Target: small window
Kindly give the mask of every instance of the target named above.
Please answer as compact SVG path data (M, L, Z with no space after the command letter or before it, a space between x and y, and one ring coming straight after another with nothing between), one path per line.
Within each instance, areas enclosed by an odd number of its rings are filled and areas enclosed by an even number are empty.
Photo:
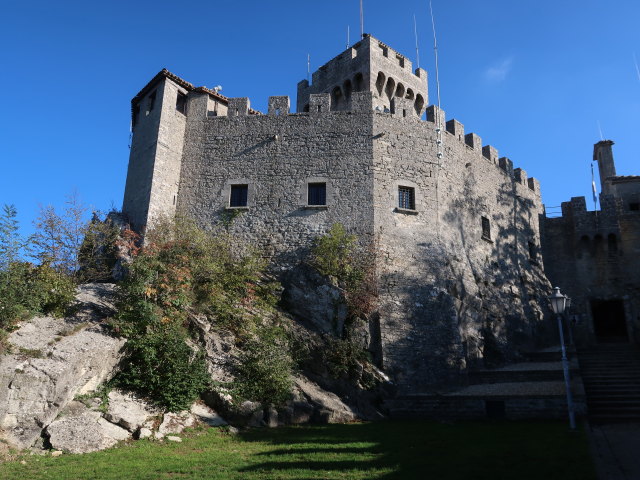
M629 210L632 211L640 211L640 203L636 202L634 202L629 204Z
M308 183L308 205L315 205L319 206L326 205L326 183Z
M415 210L415 192L414 188L410 187L402 186L398 186L398 207L402 209Z
M248 198L248 185L232 185L231 188L229 207L246 207Z
M148 107L147 114L153 110L154 108L156 97L157 91L155 91L151 94L150 94L148 102Z
M181 92L177 92L176 105L176 110L181 113L185 115L186 115L187 99L187 95Z
M529 240L528 245L529 259L532 261L537 261L537 248L535 243L530 241Z
M481 220L482 230L482 238L487 240L491 240L491 231L490 220L486 217L483 216Z

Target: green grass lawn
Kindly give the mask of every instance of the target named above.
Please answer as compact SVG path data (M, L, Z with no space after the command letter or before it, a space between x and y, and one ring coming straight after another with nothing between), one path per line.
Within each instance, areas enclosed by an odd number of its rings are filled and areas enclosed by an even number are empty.
M65 455L55 458L47 456L27 456L0 465L0 479L65 479L248 479L395 479L446 480L450 479L483 480L515 479L520 480L596 480L595 473L584 432L570 433L564 422L469 422L450 424L417 421L405 422L389 422L251 430L237 435L231 435L217 429L198 429L182 436L183 443L141 441L128 443L107 451L81 455Z

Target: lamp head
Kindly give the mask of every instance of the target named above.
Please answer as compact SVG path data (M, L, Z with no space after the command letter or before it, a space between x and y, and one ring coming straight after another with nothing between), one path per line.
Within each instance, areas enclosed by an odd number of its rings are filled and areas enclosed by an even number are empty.
M567 297L561 294L559 287L555 287L552 295L548 297L550 301L552 309L556 315L560 315L564 313L566 306Z

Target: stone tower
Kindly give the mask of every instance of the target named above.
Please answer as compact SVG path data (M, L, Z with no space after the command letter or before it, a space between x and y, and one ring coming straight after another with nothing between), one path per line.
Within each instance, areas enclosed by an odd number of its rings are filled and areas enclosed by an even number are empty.
M598 166L602 193L606 195L611 194L610 189L610 182L607 182L607 179L616 176L616 172L612 149L614 142L610 140L604 140L594 144L594 149L593 160L598 162Z
M313 73L311 86L306 79L298 83L297 96L297 112L309 112L309 99L311 94L331 93L331 110L336 111L350 110L353 92L373 92L373 106L381 111L390 111L392 99L405 99L412 103L417 115L421 116L428 101L427 73L424 69L418 68L412 72L412 63L404 56L366 33L363 39L334 58Z
M132 228L137 231L143 231L161 217L175 215L177 200L185 132L187 122L188 94L192 93L190 101L194 103L204 103L207 114L218 115L227 115L227 98L203 87L196 87L163 69L132 99L132 127L133 133L122 212L128 216Z

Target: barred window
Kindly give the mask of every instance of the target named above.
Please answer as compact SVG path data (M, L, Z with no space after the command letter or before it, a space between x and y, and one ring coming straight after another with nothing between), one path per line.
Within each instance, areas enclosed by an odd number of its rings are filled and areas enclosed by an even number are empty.
M482 238L486 239L487 240L491 240L491 231L490 220L486 217L483 216L481 220L482 228Z
M308 183L308 205L314 205L319 206L326 205L326 183Z
M402 209L415 210L415 192L414 188L410 187L402 186L398 186L398 207Z
M231 189L229 205L231 207L247 207L248 191L248 185L231 185Z

